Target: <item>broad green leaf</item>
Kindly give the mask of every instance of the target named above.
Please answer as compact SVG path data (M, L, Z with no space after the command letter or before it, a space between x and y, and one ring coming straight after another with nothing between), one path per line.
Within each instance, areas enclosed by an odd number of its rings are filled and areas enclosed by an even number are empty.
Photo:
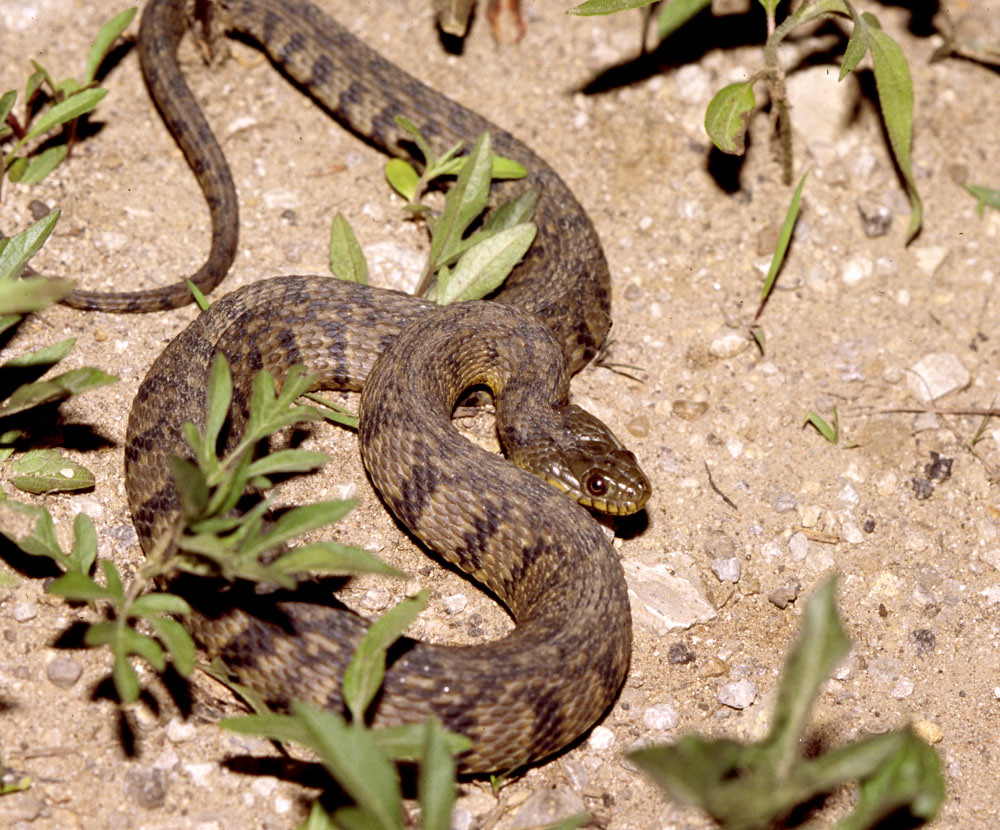
M179 497L182 515L190 521L202 516L209 500L209 490L206 478L198 466L184 458L172 455L169 460L172 475Z
M911 149L914 99L910 72L903 52L893 39L883 32L877 19L867 11L862 17L869 25L869 42L880 106L894 156L906 183L911 205L911 215L907 235L908 243L921 228L923 207L912 170Z
M48 588L48 593L65 598L72 601L85 602L93 602L108 598L108 593L106 589L84 573L77 571L70 571L53 581Z
M83 512L77 514L74 520L74 544L67 563L71 569L85 575L89 573L97 554L97 536L92 520Z
M232 397L232 383L230 369L227 358L219 351L214 357L206 389L206 403L205 424L202 434L201 455L199 459L203 468L207 469L210 461L209 455L214 457L215 450L220 432L229 414Z
M294 715L271 713L265 713L225 718L220 721L220 727L240 734L257 735L272 740L284 743L294 742L307 747L309 739L307 730L301 721ZM340 718L331 712L330 717Z
M969 192L977 198L977 212L980 217L983 215L984 209L987 205L996 209L1000 210L1000 190L993 189L978 185L966 184L961 185Z
M47 79L51 84L51 79L47 71L32 59L32 63L35 67L35 71L29 76L25 86L25 101L29 102L32 101L37 91Z
M428 592L424 590L414 596L403 600L385 613L370 625L359 645L345 673L343 680L343 693L345 702L355 723L363 725L365 712L384 680L386 651L402 634L427 604Z
M68 145L60 144L45 149L37 155L31 158L19 179L20 183L29 185L39 183L50 173L67 157L69 150Z
M745 135L751 115L755 107L755 99L751 82L742 82L728 85L720 90L713 98L706 111L705 128L709 136L718 149L728 154L741 155L745 150Z
M31 367L45 365L53 365L61 361L72 349L76 341L75 337L68 339L34 351L16 356L5 362L1 368L16 367Z
M493 155L491 159L491 178L494 180L512 180L521 179L527 176L527 169L517 162L511 159L499 156Z
M137 8L130 8L118 14L102 26L89 52L83 82L84 86L92 82L96 75L98 69L114 42L129 24L135 16Z
M400 830L403 826L401 793L398 777L394 767L377 746L366 728L358 723L347 724L340 718L328 712L321 712L301 704L293 704L293 713L303 722L308 738L306 745L318 752L323 764L337 782L351 797L360 809L370 813L375 822L372 826L389 830Z
M57 541L54 523L48 510L41 508L6 500L0 502L0 532L24 552L30 555L50 557L61 563L65 562L65 557Z
M652 4L656 0L585 0L587 1L571 9L566 13L581 16L608 15L617 12L640 8Z
M165 654L161 645L151 637L126 626L122 626L120 630L120 642L124 654L135 654L143 658L158 672L163 672L166 667Z
M711 0L672 0L672 2L662 5L657 22L659 38L664 40L685 24L711 5Z
M7 165L6 173L11 182L19 183L27 170L28 162L27 157L18 157L13 159L7 158L4 163Z
M53 402L69 396L118 381L118 377L110 376L95 368L82 368L68 371L49 380L45 380L23 385L14 391L0 407L0 416L5 416L47 403Z
M152 617L147 620L170 654L174 666L181 675L186 676L190 675L194 668L196 659L196 650L194 642L189 634L180 623L172 619L161 617Z
M186 615L192 612L191 606L182 598L176 595L168 593L149 593L139 597L131 604L130 613L138 616L151 617L163 614L169 614Z
M460 258L446 280L439 278L435 301L442 305L483 297L498 287L527 251L535 237L538 228L532 223L525 223L499 232L468 249Z
M114 685L120 700L123 704L133 703L139 698L140 686L138 676L132 667L128 657L121 653L115 658L112 674Z
M306 397L320 404L322 408L318 410L323 418L354 430L358 429L358 416L346 409L330 401L315 393L307 393Z
M450 819L456 793L455 773L456 765L453 756L447 749L445 739L446 733L434 717L429 717L424 724L424 744L419 766L418 797L421 810L421 830L450 830L451 824Z
M109 90L102 88L92 88L72 96L54 106L42 115L23 138L16 143L7 157L8 162L25 143L55 127L81 116L94 108L106 95Z
M396 569L364 550L334 542L317 542L299 547L282 556L274 563L274 567L290 575L301 574L306 572L331 575L349 575L365 573L374 573L397 578L406 578L406 574Z
M0 125L4 124L16 101L16 92L13 90L9 90L0 95Z
M60 278L52 279L38 276L25 278L14 281L0 280L0 315L20 315L28 312L40 310L57 302L71 292L75 286L71 280Z
M403 159L393 158L388 161L385 166L385 177L394 190L409 202L413 201L416 195L419 179L419 175L411 164Z
M83 466L63 456L55 450L33 450L19 457L12 465L13 475L10 480L18 489L35 494L72 491L93 487L95 480L93 474Z
M25 265L44 243L50 234L59 218L60 212L56 210L36 222L27 229L7 240L0 254L0 280L14 280L20 276Z
M368 280L368 272L366 260L360 245L349 224L342 214L338 213L332 221L329 250L329 262L331 271L336 278L346 281L367 284Z
M125 599L124 590L120 575L115 564L110 560L106 559L102 559L100 564L105 577L105 583L109 596L119 604L124 603Z
M423 724L411 723L393 727L375 728L369 729L370 733L379 747L391 760L413 762L420 759L424 746ZM446 748L449 752L456 755L471 748L473 742L465 736L458 733L443 731Z
M395 116L395 123L399 126L411 136L424 158L425 162L428 166L433 166L436 161L436 157L431 147L419 129L411 122L403 116ZM460 150L461 143L457 146Z

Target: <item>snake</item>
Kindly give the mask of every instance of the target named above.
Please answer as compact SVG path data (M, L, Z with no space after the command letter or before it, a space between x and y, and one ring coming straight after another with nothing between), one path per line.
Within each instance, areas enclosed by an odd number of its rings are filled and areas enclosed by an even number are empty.
M182 509L171 471L171 456L192 457L182 424L204 425L210 367L217 353L226 356L232 369L231 444L237 439L249 416L254 374L266 368L280 381L297 364L315 375L314 387L360 392L358 443L367 474L389 509L424 546L486 588L510 612L515 627L501 639L474 645L449 645L402 638L390 649L383 686L368 716L374 725L413 723L434 715L446 728L469 737L472 746L457 757L461 772L509 770L545 759L576 740L610 708L627 676L632 638L628 593L618 555L590 510L623 515L641 510L650 495L650 483L631 453L604 423L569 401L569 378L596 355L610 328L610 271L589 216L556 172L527 146L466 108L423 85L380 56L310 3L299 0L218 0L215 7L224 28L256 39L276 64L349 129L390 154L409 149L394 119L402 115L443 146L491 131L494 149L529 169L528 186L539 186L536 244L492 299L442 307L405 293L318 276L281 276L250 283L215 302L169 343L144 376L130 410L124 450L126 492L140 544L146 555L171 543ZM249 601L236 586L193 598L199 610L185 621L204 650L276 708L296 700L343 712L343 675L370 622L334 599L277 593ZM206 193L213 224L212 251L199 273L217 282L238 232L216 226L239 221L229 168L180 71L176 48L187 26L183 0L151 0L144 10L138 45L151 94ZM491 391L504 457L474 446L452 427L453 409L470 387ZM115 297L108 310L151 310L173 302L174 286Z

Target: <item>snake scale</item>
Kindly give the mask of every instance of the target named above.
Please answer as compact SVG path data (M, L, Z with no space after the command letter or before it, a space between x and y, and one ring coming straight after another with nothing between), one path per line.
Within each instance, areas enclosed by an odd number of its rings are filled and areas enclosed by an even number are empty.
M489 589L510 610L516 628L501 640L473 646L450 646L403 640L395 645L373 716L375 723L413 722L434 713L446 727L471 737L474 746L458 759L465 772L511 769L546 757L576 739L609 707L625 678L631 646L630 612L621 566L601 527L583 507L537 476L574 494L581 503L621 514L641 509L650 485L631 455L601 422L568 402L569 376L594 356L609 328L609 274L590 219L557 174L526 146L477 115L417 82L364 45L310 3L291 0L224 0L216 5L226 29L246 33L341 122L388 153L406 150L393 118L403 114L443 147L490 129L496 152L522 162L542 191L536 215L539 230L534 247L492 302L463 303L443 309L406 294L314 276L277 277L251 284L220 299L172 341L150 368L132 405L125 445L126 490L141 545L147 553L176 525L180 504L170 476L170 454L189 455L180 424L203 424L208 370L217 351L226 355L233 369L233 429L246 420L251 376L262 367L281 377L296 363L319 375L318 387L361 391L359 439L366 470L388 506L420 540ZM192 631L211 656L220 656L238 678L280 707L294 698L341 710L340 679L368 622L345 607L278 598L264 609L213 608L193 617ZM213 222L213 249L196 279L209 289L229 267L236 238L236 197L224 157L181 77L175 51L186 26L183 0L150 0L140 28L140 54L150 90L206 193ZM493 390L499 434L510 462L475 447L451 428L451 412L463 391L482 384ZM77 295L78 305L124 311L150 310L177 304L176 286L121 296Z

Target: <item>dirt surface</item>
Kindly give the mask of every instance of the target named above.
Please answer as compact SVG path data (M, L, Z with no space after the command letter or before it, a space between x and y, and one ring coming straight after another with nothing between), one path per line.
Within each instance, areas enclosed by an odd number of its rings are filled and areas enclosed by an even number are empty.
M878 413L898 407L985 408L996 400L999 376L1000 211L979 217L960 180L998 187L1000 80L991 70L964 60L928 61L940 40L898 6L870 5L909 58L915 87L914 166L926 210L923 232L907 247L908 206L877 118L872 75L837 87L831 67L809 68L794 79L797 172L811 170L793 248L761 323L768 340L764 356L746 338L789 193L768 148L766 115L754 118L750 151L742 166L712 155L701 121L713 91L760 68L759 30L744 22L685 37L655 65L635 64L638 17L567 19L560 3L526 2L527 35L516 47L497 49L481 16L460 57L441 49L426 0L356 4L326 0L321 4L388 57L524 138L559 169L593 217L612 265L615 321L609 361L641 367L642 383L596 366L574 381L575 399L611 424L643 461L656 490L645 514L616 540L635 595L635 643L630 677L613 712L574 748L493 793L486 782L464 783L454 821L459 828L528 827L584 807L606 828L711 827L699 813L669 805L622 756L636 742L667 741L690 729L748 739L764 731L780 667L808 594L828 573L840 572L840 606L855 649L819 699L810 740L824 747L912 722L939 750L949 787L940 827L988 828L1000 822L995 766L1000 746L1000 517L995 476L1000 468L1000 428L991 420L973 448L978 416ZM211 680L198 679L190 718L144 668L149 695L128 714L135 740L127 754L114 705L101 696L110 666L106 654L54 648L61 633L89 614L44 594L44 581L20 561L0 595L0 757L34 779L30 791L0 799L0 825L29 828L292 828L315 793L275 768L272 775L242 773L245 757L277 756L270 744L224 733L211 721L237 707ZM375 267L375 282L412 287L426 242L382 181L383 158L332 123L251 48L236 43L232 60L208 70L186 43L185 68L234 168L243 218L240 257L219 293L274 274L324 272L329 221L338 210L349 218ZM5 186L0 224L7 234L25 228L39 210L59 207L63 218L35 265L96 289L160 285L194 269L207 249L207 211L185 164L148 100L134 49L127 49L104 79L110 92L70 162L39 187ZM146 369L166 343L196 315L193 308L140 317L87 314L59 307L26 320L4 356L75 336L68 366L101 366L121 381L65 404L64 446L98 476L93 493L45 498L65 541L77 511L93 517L104 555L132 574L141 557L123 496L122 449L129 404ZM398 530L365 481L352 435L332 428L317 430L308 443L334 455L324 474L281 492L286 501L357 495L361 504L336 533L400 564L415 576L405 586L359 581L347 598L373 614L418 585L431 589L431 606L414 633L456 643L498 635L510 624L470 583L431 564ZM80 73L92 35L121 5L110 1L38 0L4 4L0 34L0 89L22 88L34 56L58 76ZM955 0L952 17L982 42L1000 42L996 4ZM836 406L845 438L835 447L801 424L810 409L830 417ZM928 356L943 368L940 398L924 400ZM815 39L787 47L786 64L831 45ZM470 429L489 440L490 420L480 417ZM596 78L610 88L595 95L581 91ZM849 799L833 797L824 819Z

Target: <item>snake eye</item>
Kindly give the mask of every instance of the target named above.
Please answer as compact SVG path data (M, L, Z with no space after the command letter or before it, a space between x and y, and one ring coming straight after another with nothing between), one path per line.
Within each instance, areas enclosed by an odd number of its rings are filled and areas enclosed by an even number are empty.
M591 496L600 497L605 495L608 491L609 487L609 483L606 478L599 473L594 473L588 477L585 483L585 487L587 491Z

